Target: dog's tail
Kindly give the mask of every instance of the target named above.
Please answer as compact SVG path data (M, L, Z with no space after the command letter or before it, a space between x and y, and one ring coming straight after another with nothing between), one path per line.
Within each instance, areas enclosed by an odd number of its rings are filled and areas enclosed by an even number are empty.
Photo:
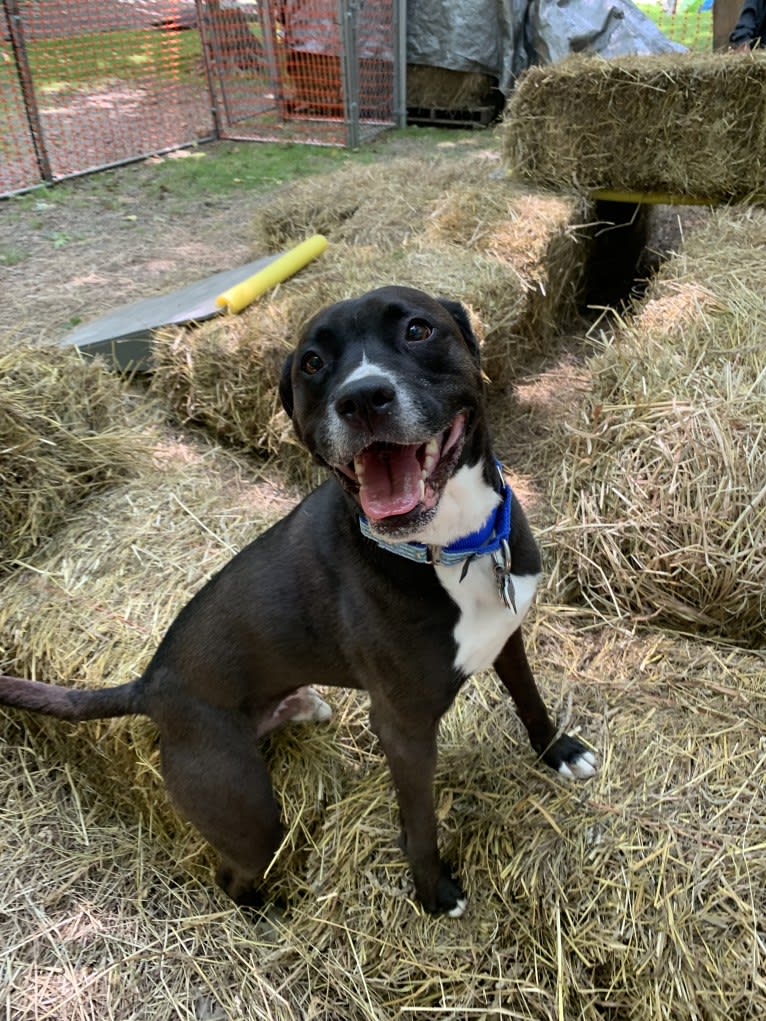
M14 707L44 714L65 720L80 721L129 715L146 715L143 679L139 678L125 684L110 688L92 690L74 689L4 675L0 675L0 705Z

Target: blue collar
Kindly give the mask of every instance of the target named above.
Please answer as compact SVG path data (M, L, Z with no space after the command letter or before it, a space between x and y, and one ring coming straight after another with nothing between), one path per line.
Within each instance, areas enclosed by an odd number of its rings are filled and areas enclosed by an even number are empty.
M383 549L415 562L439 564L445 566L451 566L474 558L497 553L508 549L511 527L511 519L512 491L503 478L499 463L497 467L503 484L502 500L491 513L480 529L444 547L430 546L417 542L386 542L374 535L367 520L363 515L358 516L361 532Z

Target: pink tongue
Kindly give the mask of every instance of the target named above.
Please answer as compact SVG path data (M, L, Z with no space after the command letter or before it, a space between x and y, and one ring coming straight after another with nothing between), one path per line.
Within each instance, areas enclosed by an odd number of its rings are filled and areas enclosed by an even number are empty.
M360 456L363 480L359 496L363 511L369 519L378 520L407 513L416 507L420 501L420 481L422 469L416 455L417 445L392 448L377 448L363 452Z

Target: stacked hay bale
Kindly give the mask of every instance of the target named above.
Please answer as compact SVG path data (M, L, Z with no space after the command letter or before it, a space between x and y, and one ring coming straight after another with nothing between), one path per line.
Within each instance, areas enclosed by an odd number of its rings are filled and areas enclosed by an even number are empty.
M293 183L279 193L258 212L254 225L254 239L257 250L276 251L313 233L324 233L334 244L373 246L382 251L396 250L421 234L434 202L440 199L446 189L460 184L473 185L484 183L498 166L496 154L484 151L478 155L470 152L464 155L427 156L423 159L400 157L370 164L348 164L336 172Z
M247 468L223 452L187 437L177 439L162 427L160 417L144 428L144 458L127 479L72 509L28 565L6 577L0 616L0 645L5 663L24 675L34 670L44 677L97 685L127 680L141 671L168 624L192 593L242 545L264 528L272 515L258 506L259 487L246 481ZM271 495L269 503L283 510L284 504Z
M583 56L555 64L531 68L523 75L506 109L503 156L519 179L580 194L597 189L640 192L656 192L714 200L745 197L752 192L766 193L766 55L754 50L753 54L695 54L624 58L606 61Z
M410 112L441 111L467 112L478 108L491 106L493 102L492 94L498 89L496 80L480 72L465 72L444 68L425 65L407 64L406 99Z
M424 254L434 245L445 244L453 251L467 250L495 270L501 291L494 301L480 293L461 299L478 312L483 335L482 352L483 366L492 381L501 385L511 383L549 352L553 338L573 322L586 275L591 239L584 225L585 205L559 196L545 195L509 186L505 180L493 180L490 185L460 183L446 190L435 204L424 233ZM520 291L514 304L506 303L514 285Z
M605 1007L626 1017L647 1017L658 1002L669 1021L686 1021L691 1007L700 1017L743 1016L766 1005L763 990L748 985L760 948L766 903L766 800L760 780L765 682L762 659L700 642L596 628L587 614L540 612L531 633L532 665L548 703L563 716L576 689L574 719L602 756L603 772L587 786L567 784L537 765L509 701L493 678L467 685L442 727L436 797L444 854L458 863L470 897L469 913L460 922L423 916L412 899L410 873L396 842L397 820L392 785L357 698L330 692L337 719L326 728L297 726L273 738L267 751L289 833L270 874L270 890L286 900L288 911L247 912L233 907L211 885L208 854L198 836L175 817L157 780L157 754L150 729L141 723L90 724L75 728L3 714L3 735L10 762L0 779L4 819L4 883L0 885L0 935L16 949L10 995L31 1016L51 1000L129 1016L149 1007L153 1017L169 1021L189 999L250 1020L271 1015L277 1002L286 1018L307 1017L320 996L323 1011L354 1021L411 1009L463 1016L467 1008L537 1020L570 1017L601 1021ZM124 629L119 598L102 613L114 633ZM158 536L141 531L140 539L162 559ZM232 535L223 517L199 519ZM163 971L157 972L157 946L163 949ZM161 603L169 580L160 574Z
M304 323L322 306L389 283L405 284L464 302L472 312L483 341L486 368L495 385L504 385L542 356L556 331L576 314L578 292L587 262L587 240L579 228L581 209L577 201L536 196L509 188L506 182L490 175L498 166L493 154L433 158L427 162L402 158L375 165L350 166L333 175L292 185L262 209L254 226L257 249L278 251L320 231L332 242L325 256L279 288L268 300L245 312L235 324L223 320L161 335L155 345L155 390L171 403L184 420L199 421L227 440L288 459L305 476L306 457L292 446L290 427L278 406L276 390L282 362Z
M75 352L22 345L0 350L0 484L0 574L16 559L24 559L62 525L71 509L94 492L114 484L135 469L144 450L140 421L129 422L132 400L124 385L98 363L82 361Z
M722 211L688 241L681 253L665 264L637 313L590 363L591 390L564 440L562 469L555 477L551 497L564 515L551 538L555 552L555 576L565 597L586 601L606 613L630 614L758 645L766 635L766 451L766 379L763 367L762 323L766 314L766 213L754 210Z
M569 427L557 448L548 434L527 453L553 475L550 498L566 515L546 537L558 592L597 610L542 604L527 627L531 662L546 701L564 727L585 736L601 756L601 773L586 785L567 784L535 762L511 703L491 676L467 684L441 726L436 801L444 854L459 865L471 905L462 921L425 918L413 902L409 868L397 847L394 792L359 695L331 692L336 718L328 727L295 727L271 738L266 749L288 829L268 881L289 910L251 913L234 908L211 886L208 853L198 835L174 816L159 782L155 734L143 720L70 725L0 712L2 840L0 943L15 952L6 995L14 1016L177 1016L338 1017L351 1021L413 1013L506 1015L536 1021L617 1018L761 1017L766 1005L760 973L766 912L766 791L762 782L766 675L762 654L625 626L628 614L750 642L763 634L766 393L759 326L764 317L766 213L719 213L664 269L635 316L556 396L570 410ZM160 340L157 387L177 409L240 444L274 450L289 442L289 428L276 410L279 367L303 320L322 304L395 279L464 298L484 322L487 359L502 341L507 357L532 366L570 293L545 301L569 270L571 204L549 204L466 174L422 201L400 179L382 207L363 203L322 227L335 243L328 255L248 315ZM0 665L6 670L92 686L126 680L140 671L179 607L210 573L293 502L275 468L263 483L244 460L200 440L168 433L156 407L140 423L146 455L110 488L94 492L39 531L28 565L8 572L0 605ZM298 195L283 200L292 226L269 247L281 248L321 226L300 212ZM65 372L54 389L68 407L88 386ZM57 405L32 436L58 435L70 412ZM14 395L14 406L35 407L32 377ZM98 441L121 412L111 410L92 427ZM9 560L27 540L17 525ZM402 193L403 221L390 216ZM564 265L552 272L558 243ZM539 216L540 234L523 232Z

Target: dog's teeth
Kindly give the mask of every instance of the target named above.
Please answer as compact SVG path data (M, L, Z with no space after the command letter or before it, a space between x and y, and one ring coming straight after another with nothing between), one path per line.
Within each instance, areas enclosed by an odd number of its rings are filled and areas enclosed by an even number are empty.
M419 489L419 501L423 502L425 498L425 482L422 477L419 481L418 491Z
M363 466L363 462L358 458L354 458L354 471L357 477L358 482L361 484L363 480L364 473Z
M423 467L424 477L428 477L438 461L439 453L439 444L437 439L430 439L425 447Z

